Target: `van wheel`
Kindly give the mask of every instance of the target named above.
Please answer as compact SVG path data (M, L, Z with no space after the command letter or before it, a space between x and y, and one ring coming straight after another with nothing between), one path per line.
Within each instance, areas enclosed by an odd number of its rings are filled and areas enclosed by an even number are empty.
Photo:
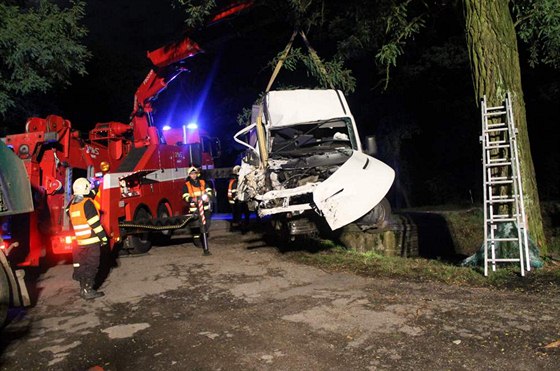
M390 220L392 213L391 207L389 201L384 197L375 207L361 218L356 221L357 224L365 226L372 228L384 228Z
M9 306L10 296L10 287L6 273L1 263L0 264L0 329L3 328L6 320Z
M126 238L125 245L131 254L141 254L146 253L150 250L152 243L150 237L150 232L144 232L144 233L132 235L128 235ZM151 217L148 212L144 209L138 209L134 218L134 221L138 221L150 219Z
M269 222L266 228L265 233L265 241L270 245L275 246L281 250L288 250L291 246L295 240L295 236L291 236L288 229L285 219L276 218L272 218Z

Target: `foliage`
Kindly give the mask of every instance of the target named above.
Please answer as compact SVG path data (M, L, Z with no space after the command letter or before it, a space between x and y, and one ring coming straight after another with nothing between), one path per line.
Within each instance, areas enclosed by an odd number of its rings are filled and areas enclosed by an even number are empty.
M406 43L425 26L425 13L411 17L412 8L417 14L417 2L411 0L401 1L389 0L374 3L363 0L354 0L347 2L320 0L290 0L280 1L264 0L257 2L259 6L269 9L267 13L269 17L281 18L288 28L301 29L307 33L312 32L318 40L322 37L335 39L337 43L336 54L330 60L318 58L311 53L307 54L301 52L301 49L293 49L284 65L289 70L294 71L299 62L306 67L308 74L316 78L320 87L335 87L349 93L354 91L356 82L350 70L343 66L348 59L370 52L374 53L375 59L385 72L385 88L389 80L389 68L396 66L397 58L403 54ZM200 27L216 6L216 0L174 0L174 4L184 10L186 24L191 27Z
M518 0L514 2L513 11L514 15L517 19L516 23L518 35L522 41L526 43L529 49L529 62L533 66L539 63L549 64L555 68L560 67L560 2L557 0Z
M339 84L350 76L346 70L333 67L356 57L373 52L373 59L384 72L385 89L388 85L390 69L396 67L398 59L403 56L409 43L426 28L428 19L438 17L444 7L457 7L458 1L433 2L405 0L388 0L373 2L365 0L350 0L345 2L324 0L289 0L281 1L263 0L258 3L273 10L268 15L272 17L282 17L293 26L315 34L326 34L328 38L337 41L336 57L332 59L333 68L329 72ZM560 2L556 0L514 0L512 4L512 13L516 20L518 34L521 40L525 42L529 50L529 60L532 65L543 63L556 67L560 67ZM190 16L195 20L209 13L216 1L198 1L196 6L193 0L174 0L184 5L190 5ZM303 62L308 68L314 64ZM354 82L346 82L344 86L352 85Z
M390 70L395 68L409 46L428 26L428 20L433 20L443 14L442 9L453 7L458 8L460 0L437 1L387 0L373 2L366 0L350 0L342 2L337 0L261 0L255 2L255 6L265 10L262 14L285 24L287 30L291 27L303 30L317 40L324 39L337 44L334 56L324 60L324 64L332 81L328 81L318 70L312 58L294 49L290 58L293 64L285 63L286 68L295 68L296 61L302 62L309 74L318 79L320 86L327 86L331 84L348 92L354 91L355 82L350 70L342 66L350 60L366 56L376 64L383 76L384 88L388 87ZM513 0L512 5L512 13L516 20L518 35L528 46L531 64L543 63L558 67L560 60L560 2L556 0ZM213 0L173 0L174 4L184 10L186 24L190 27L200 27L220 2ZM449 65L453 64L453 60L443 60ZM434 49L432 55L438 56L438 50ZM420 66L424 63L420 60L416 65ZM323 58L328 55L321 51ZM442 47L439 52L448 50Z
M409 0L401 1L389 0L372 3L370 1L358 0L343 2L338 2L303 0L290 0L295 13L296 24L301 25L307 29L325 33L337 42L337 51L332 63L341 65L350 59L372 53L376 62L384 71L385 89L389 82L389 74L390 68L396 66L397 60L403 53L408 41L418 34L425 25L426 13L419 11L423 6L423 2ZM333 69L329 72L342 86L354 86L355 82L351 76L346 70ZM412 13L419 14L411 17Z
M211 12L216 6L216 2L213 0L175 0L172 4L176 7L182 8L185 13L185 24L190 28L197 28L203 26Z
M286 59L283 63L283 67L289 71L295 71L300 63L305 66L308 74L316 79L319 87L324 88L336 88L348 93L355 91L356 81L349 69L345 69L342 60L338 58L334 58L329 61L325 61L312 52L305 53L301 48L292 48ZM281 52L270 64L272 67L276 65L281 56Z
M403 54L406 41L411 38L421 30L425 26L424 13L409 20L408 11L411 0L392 6L390 12L385 16L383 20L386 25L385 36L387 41L380 48L376 54L376 59L381 65L385 66L386 75L385 80L385 89L389 82L389 72L391 66L396 66L397 58Z
M70 75L75 72L81 75L86 73L85 64L90 55L85 46L79 42L86 35L87 31L80 23L85 13L85 3L80 1L73 2L69 8L61 10L58 6L46 0L41 0L35 6L25 7L14 5L0 4L0 112L2 116L22 98L31 94L47 92L58 84L69 84Z

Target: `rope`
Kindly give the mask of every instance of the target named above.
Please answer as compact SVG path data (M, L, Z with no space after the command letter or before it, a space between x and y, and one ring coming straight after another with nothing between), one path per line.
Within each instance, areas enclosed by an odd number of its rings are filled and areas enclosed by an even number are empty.
M265 138L265 134L262 122L263 110L263 106L261 103L259 110L259 112L257 116L256 125L259 149L261 161L261 167L266 168L268 165L268 155ZM265 95L269 92L279 72L291 49L294 40L298 30L294 30L289 41L277 63L269 81L265 91Z
M265 91L265 94L269 92L271 87L288 55L291 48L296 35L299 32L296 30L294 30L290 39L284 50L283 54L282 55L278 61Z
M300 31L300 34L307 48L312 59L325 79L331 89L335 89L333 83L332 85L332 80L327 78L328 74L324 65L319 57L317 53L310 44L306 37L305 33L302 31Z
M275 68L265 91L265 94L269 92L285 60L286 60L296 35L299 34L308 50L311 58L326 81L331 89L335 89L333 83L332 85L332 80L328 79L328 74L326 69L324 65L319 57L317 53L311 45L303 31L294 30L291 37L275 67Z
M331 80L327 78L328 76L326 69L324 65L315 50L311 46L304 32L296 30L293 31L290 39L276 65L265 91L265 96L270 90L279 72L291 49L295 36L299 33L306 46L313 61L332 90L334 87ZM265 134L262 122L263 110L264 104L261 104L259 110L256 122L256 126L261 163L261 167L266 168L268 165L268 155L265 138Z

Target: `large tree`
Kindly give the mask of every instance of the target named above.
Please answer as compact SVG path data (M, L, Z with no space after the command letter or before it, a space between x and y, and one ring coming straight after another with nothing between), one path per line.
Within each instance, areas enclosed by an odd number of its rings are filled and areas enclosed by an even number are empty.
M508 0L496 0L492 1L478 0L463 0L465 12L465 24L475 95L478 102L485 95L490 106L498 106L503 102L507 92L511 93L514 118L518 131L518 143L521 166L521 175L524 191L524 196L527 219L530 234L539 246L542 252L546 254L546 245L543 227L538 191L528 135L526 113L521 80L521 72L516 30L511 11L512 2ZM535 16L528 12L528 16Z
M80 1L72 1L69 7L62 9L57 5L47 0L31 1L8 1L0 3L0 116L6 120L31 113L36 109L31 102L32 98L45 99L45 94L57 86L68 84L73 73L86 74L85 64L90 54L81 42L88 31L80 24L85 12L85 3ZM14 111L20 115L13 115Z

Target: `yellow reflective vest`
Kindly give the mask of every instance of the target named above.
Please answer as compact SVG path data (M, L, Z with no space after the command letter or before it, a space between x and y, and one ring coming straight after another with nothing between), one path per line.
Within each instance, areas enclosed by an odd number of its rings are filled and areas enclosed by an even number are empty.
M108 241L107 236L100 222L100 218L99 213L91 199L87 198L83 198L83 199L71 204L69 208L70 220L72 224L77 242L79 246L85 246L99 243L106 244Z

